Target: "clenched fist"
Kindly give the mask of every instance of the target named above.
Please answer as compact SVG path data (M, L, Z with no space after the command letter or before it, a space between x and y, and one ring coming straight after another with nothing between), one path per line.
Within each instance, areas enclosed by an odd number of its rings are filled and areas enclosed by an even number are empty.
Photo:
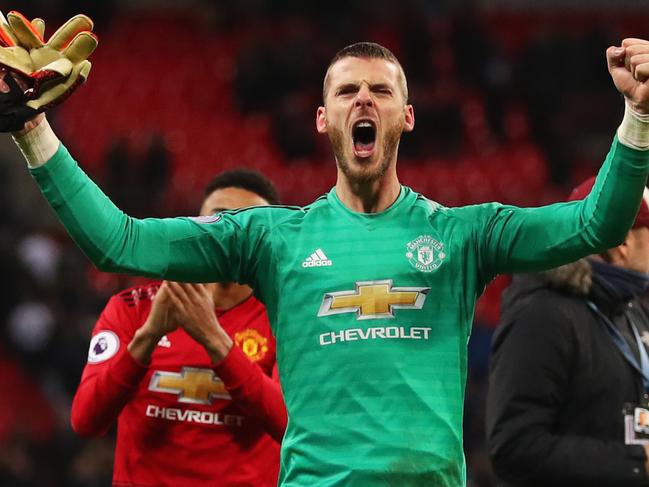
M618 47L611 47L606 51L609 71L616 87L626 98L633 109L642 114L649 114L649 41L635 38L627 38L622 41L622 45Z

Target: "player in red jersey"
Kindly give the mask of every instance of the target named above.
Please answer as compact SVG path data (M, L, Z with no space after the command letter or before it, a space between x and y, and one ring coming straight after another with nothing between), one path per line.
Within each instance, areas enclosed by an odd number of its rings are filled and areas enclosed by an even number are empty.
M233 283L206 284L156 283L123 291L112 297L94 328L87 363L73 402L71 417L73 429L82 436L102 435L118 420L113 486L276 486L279 466L279 447L287 421L275 364L275 345L264 307L254 296L251 288ZM277 194L271 183L258 173L238 170L220 174L208 185L201 211L202 218L218 218L217 212L242 207L277 203Z

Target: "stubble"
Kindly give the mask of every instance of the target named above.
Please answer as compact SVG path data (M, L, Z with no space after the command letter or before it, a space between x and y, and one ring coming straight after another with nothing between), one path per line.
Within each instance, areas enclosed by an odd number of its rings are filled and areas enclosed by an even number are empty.
M350 181L361 184L374 182L381 179L389 169L393 159L396 159L398 146L403 129L403 124L398 123L393 126L387 131L382 144L382 152L383 156L378 165L371 165L368 167L361 162L350 161L345 152L346 143L344 133L340 130L330 126L328 130L328 134L334 155L339 168ZM352 159L355 156L349 155Z

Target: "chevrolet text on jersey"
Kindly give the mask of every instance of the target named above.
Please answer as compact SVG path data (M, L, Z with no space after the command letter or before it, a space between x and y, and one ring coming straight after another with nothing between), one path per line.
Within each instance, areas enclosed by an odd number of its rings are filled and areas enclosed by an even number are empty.
M391 339L397 339L428 340L432 328L428 327L380 326L378 327L371 327L366 329L358 328L354 328L343 330L339 332L329 332L320 334L319 339L320 346L330 345L339 342L346 342L360 340Z

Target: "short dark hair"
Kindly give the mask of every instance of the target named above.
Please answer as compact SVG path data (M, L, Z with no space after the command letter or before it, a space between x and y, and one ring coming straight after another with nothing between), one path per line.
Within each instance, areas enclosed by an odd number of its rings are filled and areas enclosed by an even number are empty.
M278 192L273 183L265 176L258 171L242 168L235 169L222 172L212 179L210 183L205 187L204 194L205 197L210 196L215 190L234 187L246 190L255 194L267 201L271 205L276 205L280 203Z
M345 47L338 51L331 60L327 68L323 84L323 102L326 96L328 85L328 78L331 67L340 60L348 57L367 58L383 59L398 66L402 78L401 85L404 95L405 100L408 101L408 91L405 73L400 63L395 55L387 48L377 43L364 41L352 44Z

